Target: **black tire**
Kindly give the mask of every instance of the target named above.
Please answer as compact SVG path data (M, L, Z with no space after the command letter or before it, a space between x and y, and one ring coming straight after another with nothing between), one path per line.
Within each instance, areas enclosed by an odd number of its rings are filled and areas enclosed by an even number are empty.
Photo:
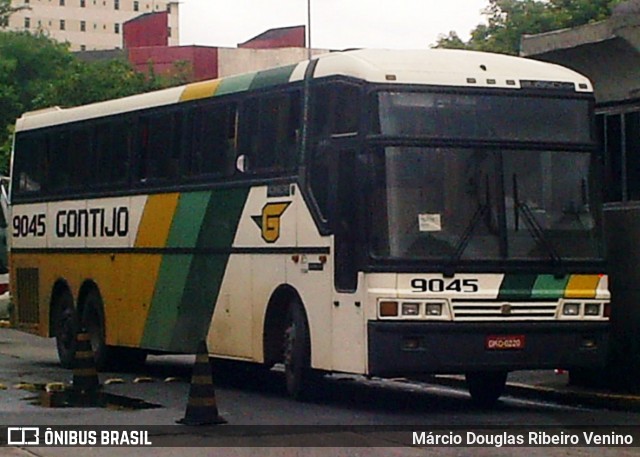
M109 349L106 344L105 322L103 304L99 291L93 287L86 295L84 300L82 318L82 327L90 336L91 345L94 356L97 371L104 370L107 366Z
M73 298L68 289L64 289L56 294L52 302L53 336L55 337L58 356L61 366L65 368L73 369L76 349L76 336L78 328L78 317L73 302Z
M466 374L466 380L468 389L474 403L479 406L484 407L490 407L494 406L498 399L503 393L505 389L508 372L475 372Z
M311 398L313 389L312 381L311 358L311 348L309 330L307 322L302 306L296 303L290 307L285 328L284 341L284 350L283 357L286 385L286 389L289 396L297 400L306 400Z

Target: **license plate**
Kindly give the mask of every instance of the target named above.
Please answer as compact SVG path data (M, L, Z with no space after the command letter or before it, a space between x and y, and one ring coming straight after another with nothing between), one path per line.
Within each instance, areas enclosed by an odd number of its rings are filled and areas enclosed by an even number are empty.
M488 350L519 350L524 349L525 345L525 335L491 335L486 337L485 342L485 348Z

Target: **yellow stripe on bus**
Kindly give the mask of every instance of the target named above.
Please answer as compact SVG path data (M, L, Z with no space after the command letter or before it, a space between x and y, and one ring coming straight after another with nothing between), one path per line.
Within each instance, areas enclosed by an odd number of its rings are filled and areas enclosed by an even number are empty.
M200 99L210 97L214 95L220 83L220 79L217 80L207 81L195 83L187 85L182 94L180 98L181 102Z
M178 203L179 197L178 193L164 194L152 195L148 197L140 224L135 244L135 248L146 248L151 247L158 248L165 247L171 226L174 214Z
M565 298L595 298L598 285L600 279L600 275L571 275L570 279L565 289L565 293L564 294Z
M135 287L130 287L128 301L136 305L133 309L127 310L128 319L122 319L119 328L121 341L126 338L126 343L136 346L140 345L151 305L162 258L162 254L137 254L130 257L131 273L137 277ZM179 201L179 193L150 195L147 200L140 224L135 245L136 248L161 248L166 246L175 212ZM138 276L136 272L145 272Z

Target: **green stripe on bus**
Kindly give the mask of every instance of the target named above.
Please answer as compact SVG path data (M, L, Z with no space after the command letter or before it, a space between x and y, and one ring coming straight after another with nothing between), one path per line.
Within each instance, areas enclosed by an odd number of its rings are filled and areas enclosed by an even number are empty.
M215 93L215 96L223 95L233 93L240 92L248 90L252 82L256 75L255 73L250 73L248 74L244 74L222 79L219 86Z
M169 345L174 325L178 317L178 305L182 299L184 287L188 278L188 274L192 261L192 255L169 255L163 257L154 291L151 307L146 322L141 344L143 348L166 350Z
M570 277L568 274L560 278L557 278L552 275L539 275L533 287L532 296L533 299L558 299L564 296L564 292Z
M256 76L251 84L250 89L258 89L275 85L288 83L291 75L298 64L275 68L258 72Z
M202 223L211 195L209 190L204 192L196 192L184 193L180 195L177 208L173 218L172 224L166 246L170 248L175 247L190 248L195 247Z
M193 258L172 337L169 350L181 352L193 352L201 340L205 339L208 331L230 254L218 254L216 255L197 255ZM197 242L197 248L228 248L232 246L242 212L248 196L249 188L242 189L226 189L213 191L202 223Z
M171 341L173 332L179 313L179 305L183 300L184 292L189 276L193 255L170 255L163 256L154 291L153 297L142 340L143 347L158 349L168 349ZM180 194L177 208L174 214L166 247L183 247L190 248L195 247L198 235L210 198L211 192L194 192Z
M516 274L512 275L507 274L503 279L498 297L499 300L508 300L527 299L531 298L531 293L534 285L537 279L537 275Z

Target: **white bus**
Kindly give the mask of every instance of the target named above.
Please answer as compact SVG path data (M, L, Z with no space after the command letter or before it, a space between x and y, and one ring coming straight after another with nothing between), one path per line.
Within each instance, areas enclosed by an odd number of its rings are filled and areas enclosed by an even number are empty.
M326 55L287 67L194 84L71 109L53 109L25 115L17 121L12 167L11 285L16 301L14 325L56 339L61 362L68 366L73 358L75 333L80 325L89 330L99 367L112 362L140 362L147 352L193 352L204 338L212 356L270 365L284 363L288 391L296 398L312 393L316 374L342 372L376 376L409 376L427 373L465 373L473 399L489 405L501 395L509 370L593 367L603 363L607 352L610 295L603 260L600 182L594 152L592 87L587 79L563 67L507 56L452 50L357 50Z

